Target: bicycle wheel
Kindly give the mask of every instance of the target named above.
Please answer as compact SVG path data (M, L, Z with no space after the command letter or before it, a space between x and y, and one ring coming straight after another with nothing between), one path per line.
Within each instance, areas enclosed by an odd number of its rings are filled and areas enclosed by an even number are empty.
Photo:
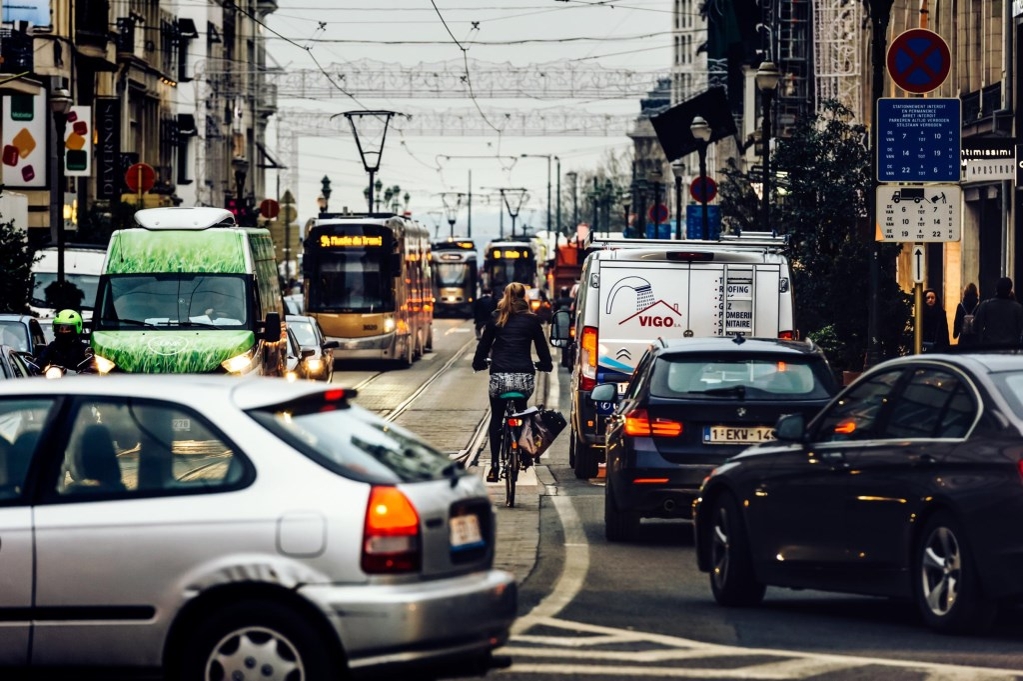
M506 423L503 432L503 439L502 456L505 467L506 495L506 506L513 507L515 502L515 489L519 467L518 444L515 438L515 433L513 428Z

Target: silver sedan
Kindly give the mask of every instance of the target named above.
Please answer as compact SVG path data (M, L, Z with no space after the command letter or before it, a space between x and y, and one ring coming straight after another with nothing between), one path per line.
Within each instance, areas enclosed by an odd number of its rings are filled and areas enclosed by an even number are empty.
M0 382L0 648L1 668L157 668L176 679L286 679L290 681L378 675L483 671L493 664L491 652L506 641L516 610L517 592L513 575L493 568L495 514L481 479L462 470L414 435L352 404L354 392L318 383L183 375L129 375Z

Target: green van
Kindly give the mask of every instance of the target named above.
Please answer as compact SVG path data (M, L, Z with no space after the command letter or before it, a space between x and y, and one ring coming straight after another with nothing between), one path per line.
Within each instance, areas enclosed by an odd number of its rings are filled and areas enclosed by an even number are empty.
M238 226L229 210L209 207L144 209L134 214L137 227L113 232L98 287L90 338L100 372L157 373L210 373L283 375L286 358L286 337L283 332L284 311L273 244L268 230Z

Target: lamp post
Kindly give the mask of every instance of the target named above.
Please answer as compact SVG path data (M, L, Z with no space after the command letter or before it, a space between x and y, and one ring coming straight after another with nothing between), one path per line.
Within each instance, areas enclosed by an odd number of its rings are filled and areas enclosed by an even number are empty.
M660 167L655 166L648 172L647 177L649 183L652 189L653 200L651 213L653 214L653 220L654 226L652 238L660 238L660 192L662 184L661 180L663 174ZM640 236L646 236L645 233Z
M681 218L682 214L682 186L684 175L686 171L685 164L680 160L676 160L671 165L674 177L675 191L675 240L682 240L683 234Z
M571 228L574 233L577 230L579 221L578 216L578 173L574 171L566 172L566 176L570 179L572 186L573 218L573 223Z
M766 232L771 232L770 211L770 158L771 108L773 97L781 76L780 72L774 63L769 61L765 61L760 64L755 77L757 88L761 91L763 105L762 128L762 160L763 170L762 193L762 205L763 224L762 229Z
M324 199L324 205L322 206L321 213L327 212L329 204L329 200L332 193L331 182L328 176L324 175L321 181L321 194Z
M58 253L57 272L57 294L51 302L57 310L67 307L64 302L65 294L65 228L63 216L64 178L63 157L65 132L68 112L72 104L72 100L69 89L62 87L54 87L50 92L50 105L54 126L53 141L51 145L50 182L51 189L50 204L50 216L51 240L56 244Z
M712 132L711 128L705 119L700 116L695 116L690 127L691 133L698 143L699 165L701 189L700 198L702 214L701 218L703 238L710 239L707 201L707 188L706 159L707 148Z
M547 212L546 229L549 233L551 230L551 203L552 183L551 164L553 159L557 159L557 156L546 154L528 154L524 153L519 156L525 158L547 158Z
M397 112L378 110L357 110L334 115L331 119L339 115L345 116L349 121L359 154L365 170L369 176L369 187L368 204L369 212L373 212L374 204L374 189L380 190L380 183L374 184L374 175L379 170L382 154L390 119L396 115L404 115Z
M461 204L463 193L454 193L446 192L441 194L447 221L450 229L448 237L453 238L454 234L454 227Z

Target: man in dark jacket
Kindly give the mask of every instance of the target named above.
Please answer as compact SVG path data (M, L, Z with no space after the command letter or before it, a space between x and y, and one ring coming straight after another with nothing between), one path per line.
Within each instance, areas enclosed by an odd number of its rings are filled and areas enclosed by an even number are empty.
M484 289L476 300L473 305L473 311L477 341L481 338L484 326L490 321L492 315L496 308L496 301L491 293L490 289Z
M1011 278L1003 277L997 281L995 297L986 300L977 307L974 318L974 325L979 335L980 344L987 345L1019 346L1023 335L1023 306L1014 299L1012 291L1013 284Z

